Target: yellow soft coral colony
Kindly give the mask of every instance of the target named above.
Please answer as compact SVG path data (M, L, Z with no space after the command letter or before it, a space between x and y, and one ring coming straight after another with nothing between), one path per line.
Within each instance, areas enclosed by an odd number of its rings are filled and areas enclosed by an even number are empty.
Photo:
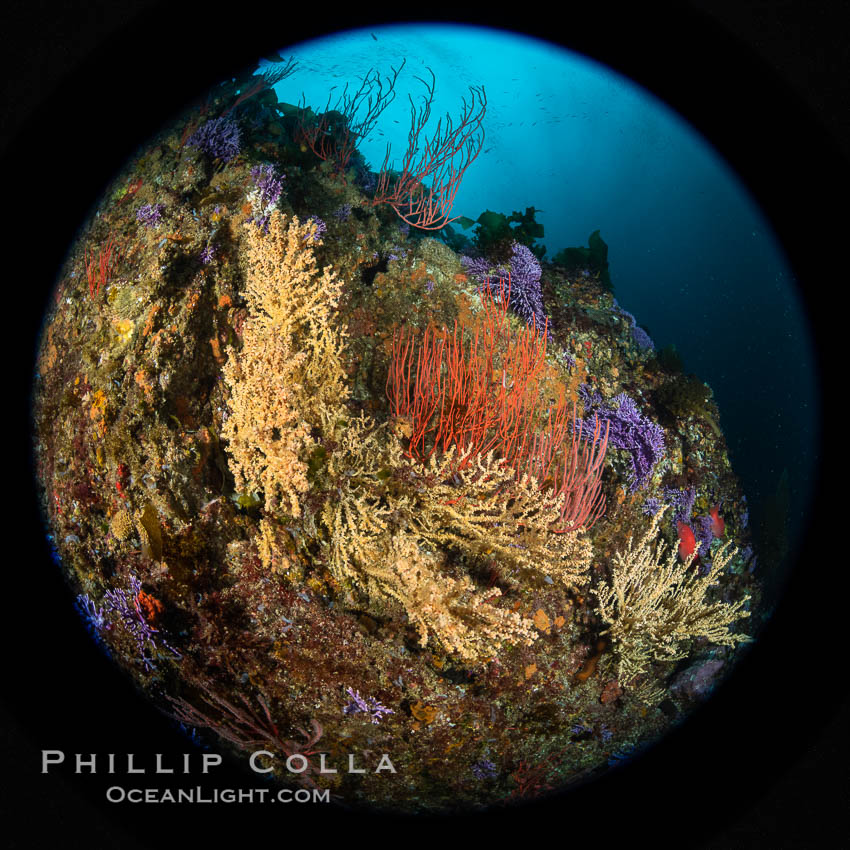
M701 637L714 644L732 646L750 639L747 635L730 631L729 626L739 619L748 617L747 605L749 596L732 603L708 601L707 593L736 553L728 541L713 554L711 570L703 577L693 565L696 552L680 564L675 547L667 555L667 545L659 538L658 527L666 508L662 508L652 519L646 531L636 544L631 538L625 550L615 554L611 584L593 590L599 602L599 611L619 657L618 677L624 683L646 671L652 660L672 660L686 657L690 642Z
M400 603L418 630L422 647L432 635L445 649L470 662L493 655L504 642L529 644L536 636L529 622L514 612L497 607L498 588L481 594L468 577L453 578L442 569L441 558L427 542L472 542L475 538L444 536L430 524L443 518L438 511L426 509L427 502L440 499L442 491L435 493L421 480L411 477L410 486L397 492L384 485L391 470L401 471L401 477L416 476L416 468L406 467L399 442L386 426L374 428L371 419L361 415L337 435L338 444L328 460L327 475L335 484L334 494L325 503L320 519L330 536L329 568L337 577L360 586L370 598L393 599Z
M474 457L465 469L453 472L457 466L462 466L465 455L456 456L457 448L452 446L438 461L433 455L418 474L431 482L429 486L418 488L417 511L411 512L410 523L422 539L441 545L452 545L479 556L492 556L578 588L586 583L592 556L592 545L583 533L555 534L550 530L559 521L562 499L549 490L542 490L536 480L526 475L519 476L491 453Z
M487 592L478 592L467 575L456 579L439 571L439 556L424 549L416 539L408 535L393 536L382 569L373 572L376 590L400 601L420 633L420 646L425 646L431 631L447 650L468 661L473 661L493 655L503 642L531 644L536 636L531 623L512 611L499 608L492 603L502 593L497 587Z
M246 296L250 313L243 327L243 347L237 354L232 348L222 374L231 391L230 414L221 431L228 444L230 464L238 489L264 493L266 511L282 510L296 517L301 515L300 496L307 491L307 455L311 444L310 427L319 423L324 406L343 403L347 395L340 355L344 341L343 332L334 320L342 284L329 267L319 272L311 245L316 233L316 225L293 218L287 226L285 217L276 211L271 217L267 234L252 224L245 226Z

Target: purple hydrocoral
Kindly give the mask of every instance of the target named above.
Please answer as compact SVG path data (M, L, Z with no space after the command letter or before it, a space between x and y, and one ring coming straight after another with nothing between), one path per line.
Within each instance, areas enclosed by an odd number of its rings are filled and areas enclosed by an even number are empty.
M460 260L467 274L475 279L480 283L486 278L496 275L506 276L508 269L504 266L494 266L484 257L475 258L461 254Z
M495 778L498 774L498 770L495 764L486 758L481 758L471 766L471 770L475 778L479 780L485 780Z
M189 138L185 144L200 149L211 157L220 159L224 162L228 162L240 152L241 146L240 129L234 120L225 118L217 118L208 121L198 128Z
M278 177L277 173L274 166L268 163L264 165L255 165L251 170L251 178L260 193L260 199L263 204L276 204L283 190L284 175Z
M477 279L480 284L486 279L495 276L507 277L510 273L510 308L529 324L533 323L541 334L546 324L542 298L540 281L542 273L540 263L528 247L514 240L512 247L512 255L509 266L492 264L485 258L474 258L461 255L461 261L468 275Z
M696 491L694 487L689 487L685 489L680 489L665 487L663 493L665 502L673 508L671 519L673 526L680 522L685 524L689 524L696 498Z
M655 350L655 345L645 330L637 325L637 321L634 315L623 309L618 303L616 299L613 300L613 310L628 320L631 327L631 331L633 340L642 350Z
M110 651L104 640L105 633L110 631L113 626L107 621L105 607L99 607L87 593L78 595L76 601L77 609L83 617L88 631L100 648L109 655Z
M636 319L634 315L622 308L619 304L616 298L613 298L612 310L627 319L631 327L636 326ZM584 272L585 276L586 272Z
M378 724L382 716L395 712L379 703L375 698L371 697L365 699L360 696L359 691L355 691L350 686L346 691L352 700L343 709L343 714L348 715L362 713L369 715L373 724Z
M529 324L534 323L541 334L546 326L540 283L542 272L540 263L528 247L518 242L514 242L512 258L510 263L511 279L510 307Z
M77 608L84 617L90 630L97 636L103 631L109 628L105 615L104 609L97 606L87 593L77 595Z
M571 373L576 366L576 360L575 356L568 352L561 352L561 360L566 367Z
M632 327L632 336L635 343L643 350L649 350L654 351L655 347L654 343L645 330L637 325Z
M308 237L307 241L311 243L322 240L327 230L326 223L321 219L313 215L306 223L315 225L315 232Z
M666 504L672 508L670 520L673 527L677 528L680 523L689 527L693 532L698 546L697 551L699 555L700 573L705 576L710 570L711 562L709 557L711 545L714 539L713 526L713 519L709 516L692 517L697 494L694 486L681 489L666 487L662 490L663 501L653 497L646 500L643 512L654 515L662 504Z
M583 384L579 389L580 398L585 408L585 420L576 420L576 426L584 438L592 436L593 423L597 418L603 427L608 424L608 444L630 452L632 470L629 485L633 493L646 483L655 465L665 451L663 428L640 413L635 402L625 393L621 393L605 404L600 394Z
M104 598L104 609L116 615L123 626L137 641L140 658L146 670L155 669L150 652L157 649L157 639L153 636L159 634L159 630L150 625L142 612L139 602L139 595L141 591L141 582L136 576L130 575L130 593L120 588L107 591ZM180 658L180 653L162 640L162 645L176 656Z
M274 166L270 164L261 164L251 169L250 175L259 193L259 200L264 206L276 204L282 193L285 175L278 176Z
M137 211L136 217L139 222L143 224L148 228L153 227L160 223L165 206L159 202L158 204L143 204Z
M705 576L710 570L711 562L709 557L711 545L714 539L712 516L702 516L692 519L693 511L697 493L695 488L692 486L684 489L665 487L662 493L663 499L652 497L646 499L643 509L643 513L654 516L658 511L665 504L672 508L672 512L669 516L672 526L676 529L680 523L691 528L698 546L697 551L699 555L700 573Z
M740 517L740 524L742 529L748 528L749 524L749 511L746 496L743 496L742 499L743 508Z
M393 246L393 247L386 256L387 261L396 261L404 259L408 255L408 250L404 248L397 246Z
M254 184L254 188L247 197L251 204L253 214L249 221L253 221L257 226L268 232L268 225L271 214L276 207L283 190L283 182L286 175L278 175L273 165L269 164L256 165L250 172Z
M707 575L711 567L711 562L709 558L710 549L714 536L712 529L713 521L710 516L702 516L697 518L694 524L694 529L696 540L699 545L700 562L700 566L699 570L701 575Z

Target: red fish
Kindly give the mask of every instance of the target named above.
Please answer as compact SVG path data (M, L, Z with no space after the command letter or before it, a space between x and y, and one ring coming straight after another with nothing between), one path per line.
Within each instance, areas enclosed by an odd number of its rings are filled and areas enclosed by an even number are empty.
M684 561L695 551L696 545L696 541L693 529L681 522L677 522L677 528L679 539L678 551L680 558Z
M716 506L711 509L709 513L712 521L711 526L711 530L714 537L719 538L723 536L725 531L725 522L723 518L718 515L718 506Z

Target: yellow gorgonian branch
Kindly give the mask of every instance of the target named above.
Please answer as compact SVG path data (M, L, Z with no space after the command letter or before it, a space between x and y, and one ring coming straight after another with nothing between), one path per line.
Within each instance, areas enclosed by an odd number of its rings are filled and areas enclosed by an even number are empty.
M238 352L231 349L222 373L231 393L229 415L222 428L237 489L264 493L266 511L282 510L297 518L301 513L301 496L308 490L307 461L312 444L311 428L321 424L321 412L327 404L341 405L348 396L341 359L345 335L335 317L342 284L329 267L319 271L312 246L316 231L315 223L301 224L296 217L288 223L277 210L270 218L268 234L250 223L245 229L246 257L245 295L250 313L243 327L243 346Z
M644 535L635 543L631 538L625 550L615 555L610 585L595 589L601 617L608 627L603 634L609 635L619 658L618 676L621 681L626 681L645 671L652 660L671 660L686 657L690 642L698 637L715 644L731 646L750 640L747 635L729 630L733 623L750 615L746 607L750 596L732 603L709 601L707 593L737 552L728 542L715 552L710 572L703 577L692 567L696 552L680 563L676 551L659 539L658 528L666 506L653 517Z

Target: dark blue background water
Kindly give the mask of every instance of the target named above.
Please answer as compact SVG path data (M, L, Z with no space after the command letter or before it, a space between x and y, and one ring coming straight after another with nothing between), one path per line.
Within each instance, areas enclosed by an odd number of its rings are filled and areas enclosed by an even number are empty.
M290 102L305 101L320 111L372 67L385 74L407 60L397 82L397 97L361 150L376 171L380 167L389 141L398 163L406 146L410 119L409 93L417 104L425 88L415 79L433 69L437 83L432 122L447 112L456 117L470 85L484 85L487 95L484 150L465 175L452 214L475 218L486 209L507 213L536 206L549 259L566 246L586 245L589 234L598 228L609 247L610 272L619 303L648 329L658 348L674 343L688 371L696 374L714 389L734 468L743 481L755 527L760 526L786 469L789 495L788 529L792 546L809 502L818 449L816 444L818 392L811 336L792 273L766 219L736 177L705 140L653 96L600 65L555 46L507 33L476 28L416 25L349 33L283 50L297 58L300 70L277 87L280 98Z

